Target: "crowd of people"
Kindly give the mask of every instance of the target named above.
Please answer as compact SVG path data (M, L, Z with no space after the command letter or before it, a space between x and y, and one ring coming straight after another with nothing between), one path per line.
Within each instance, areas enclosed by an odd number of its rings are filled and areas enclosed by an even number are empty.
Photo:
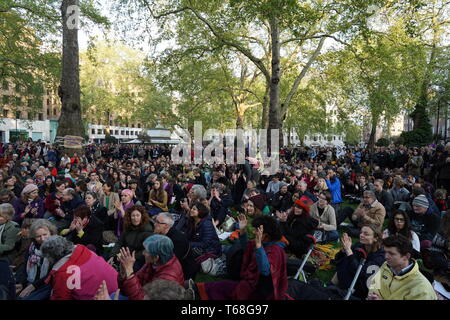
M0 145L0 299L47 300L171 299L234 300L266 299L270 300L342 299L357 276L351 300L433 300L450 298L450 216L448 212L450 201L450 145L409 148L402 146L376 148L375 152L351 146L338 153L330 148L281 148L278 173L270 175L259 160L247 157L245 164L172 164L170 147L160 146L92 144L75 153L65 153L61 147L43 142L28 141ZM311 272L306 282L294 278L295 271L309 250L317 244L331 244L341 249L331 263L335 272L330 282L324 283ZM217 275L225 280L206 282L196 281L201 273Z

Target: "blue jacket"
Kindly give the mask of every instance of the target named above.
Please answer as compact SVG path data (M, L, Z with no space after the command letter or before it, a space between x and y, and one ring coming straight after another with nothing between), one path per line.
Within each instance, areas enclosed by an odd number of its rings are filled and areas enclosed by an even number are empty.
M332 180L326 180L326 183L332 195L332 202L333 204L342 202L341 191L341 183L339 179L340 178L335 177L335 181L333 182L330 181Z
M52 150L49 150L47 153L48 161L51 162L56 163L57 161L57 155L56 151Z
M220 256L222 252L221 244L216 231L212 222L212 218L209 214L208 216L204 218L191 230L189 240L192 247L199 247L203 248L206 252L214 254Z

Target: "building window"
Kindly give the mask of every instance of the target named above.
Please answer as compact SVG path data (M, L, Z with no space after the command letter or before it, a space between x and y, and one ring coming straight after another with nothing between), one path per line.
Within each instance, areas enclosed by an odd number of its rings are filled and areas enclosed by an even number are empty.
M97 134L102 134L102 129L97 129Z
M32 112L28 112L28 120L33 120L34 116L33 118L33 113Z
M3 117L7 118L8 117L9 111L7 110L3 110Z
M126 135L128 136L129 135L129 131L126 131Z
M4 90L8 90L9 88L9 83L5 80L4 82L3 80L2 89Z
M121 135L124 135L125 133L125 131L123 130L121 130Z
M137 128L141 128L141 124L139 122L137 126L139 127Z
M50 116L50 113L51 111L48 107L47 112L47 116Z
M55 108L53 111L54 116L58 115L57 114L57 110Z
M94 134L95 134L95 129L91 129L91 133Z
M3 104L9 104L9 96L7 95L3 95Z
M38 116L39 120L42 121L43 121L43 113L39 113Z
M119 130L114 130L114 134L117 135L119 135Z
M22 102L22 101L21 97L16 97L16 106L21 106Z
M32 108L33 104L33 100L32 99L28 99L28 108Z

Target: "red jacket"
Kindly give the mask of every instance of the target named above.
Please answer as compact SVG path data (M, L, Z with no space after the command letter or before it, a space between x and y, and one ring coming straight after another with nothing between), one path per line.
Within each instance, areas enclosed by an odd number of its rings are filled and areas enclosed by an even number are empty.
M158 279L163 279L173 281L184 287L184 277L181 265L174 254L173 257L164 265L154 268L150 263L146 263L133 277L122 281L121 287L123 294L129 298L129 300L144 300L144 293L143 286L152 281Z
M241 269L241 279L232 294L234 300L252 300L256 290L260 275L256 261L255 248L255 242L250 240L244 253ZM278 244L272 244L264 247L266 254L269 261L274 293L270 299L279 300L284 300L288 287L286 256L285 251Z
M50 283L53 289L50 300L92 300L103 280L105 280L110 294L114 293L118 288L118 283L117 281L118 275L117 271L102 258L98 256L83 245L76 245L74 252L67 259L63 258L55 264L50 272L46 282L48 285Z

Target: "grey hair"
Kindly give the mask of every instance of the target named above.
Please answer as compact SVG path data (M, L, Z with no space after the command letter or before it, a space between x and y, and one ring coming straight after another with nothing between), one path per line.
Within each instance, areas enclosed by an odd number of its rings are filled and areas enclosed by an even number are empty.
M207 197L207 192L204 186L199 184L195 184L197 185L192 186L191 191L192 189L193 194L197 196L199 198L206 199Z
M366 195L373 199L376 199L376 196L374 192L370 190L367 190L363 192L363 195Z
M186 300L186 290L180 285L176 282L164 279L159 279L152 281L143 287L145 294L145 300Z
M45 228L49 231L51 235L53 235L57 234L57 230L56 226L46 219L36 219L32 224L30 228L29 235L30 238L34 238L36 237L36 233L38 229L42 229Z
M174 220L172 216L169 212L164 212L160 213L156 216L163 217L165 223L170 227L172 227L174 224Z
M216 189L220 191L218 192L222 193L224 190L224 188L222 184L218 183L214 183L214 185L213 183L211 189Z
M302 181L299 181L299 185L302 185L307 186L307 184L304 180L300 180Z
M48 259L51 263L55 263L64 257L72 253L75 248L74 244L63 237L58 235L53 235L44 242L41 247L41 251L44 257Z
M77 196L77 192L72 188L67 188L63 191L66 193L70 195L75 198Z
M11 204L7 203L2 203L4 204L0 204L0 216L9 220L13 217L15 212L14 208Z

